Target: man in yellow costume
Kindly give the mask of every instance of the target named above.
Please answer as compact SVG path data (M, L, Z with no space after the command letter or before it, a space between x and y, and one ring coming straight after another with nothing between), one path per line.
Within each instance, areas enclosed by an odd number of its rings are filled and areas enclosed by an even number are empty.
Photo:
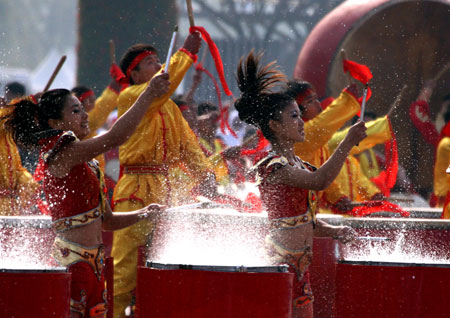
M201 44L201 39L198 33L193 33L187 37L182 48L171 57L168 69L171 83L169 92L155 101L150 107L134 134L119 148L119 158L123 174L115 187L114 198L114 212L125 212L154 203L164 204L169 206L178 204L177 193L182 192L185 185L176 182L182 164L186 167L201 181L201 188L205 194L216 191L214 174L194 135L177 106L170 98L193 62ZM112 254L114 261L114 317L124 317L124 310L132 302L132 292L136 285L136 275L138 248L147 244L155 225L143 220L136 225L114 232ZM129 48L120 61L120 67L130 82L130 86L121 92L117 101L118 115L121 116L130 107L147 85L147 83L154 75L162 70L156 49L150 45L138 44Z
M360 105L356 98L357 91L356 86L352 85L347 88L323 110L317 96L315 89L310 83L298 80L288 82L288 88L287 93L294 98L295 98L302 112L302 117L305 122L304 130L305 132L305 142L295 144L294 149L296 155L318 167L322 165L330 156L327 143L336 131L342 127L345 123L356 115L360 109ZM338 210L342 212L351 209L350 203L350 199L341 191L339 186L335 181L325 191L320 193L319 210L324 213L326 207L333 206Z
M364 140L360 142L358 146L354 146L343 167L336 180L344 194L349 197L352 201L360 202L368 200L382 200L384 197L378 188L363 172L360 166L358 159L355 158L355 155L373 147L377 144L384 143L392 138L392 133L389 120L387 116L385 116L366 123L367 131L366 130L367 136ZM348 128L334 134L328 143L329 149L332 153L340 142L348 132Z
M34 211L30 210L38 198L38 191L39 185L33 179L31 174L22 166L19 152L10 132L4 128L5 121L4 117L13 111L14 106L1 105L3 101L0 101L0 160L2 164L0 166L0 216L14 216L22 214L29 214Z

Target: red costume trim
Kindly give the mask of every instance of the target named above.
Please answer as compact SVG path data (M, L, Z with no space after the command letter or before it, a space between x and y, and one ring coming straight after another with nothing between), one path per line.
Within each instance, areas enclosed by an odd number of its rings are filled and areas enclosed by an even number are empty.
M178 50L188 55L193 61L195 64L197 61L197 56L198 55L194 54L183 47Z

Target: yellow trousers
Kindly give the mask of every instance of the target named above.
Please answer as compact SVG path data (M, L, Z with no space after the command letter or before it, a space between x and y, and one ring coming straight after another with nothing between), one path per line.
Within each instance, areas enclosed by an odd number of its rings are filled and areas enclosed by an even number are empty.
M114 232L113 237L113 243L111 255L114 257L114 318L120 318L125 317L125 308L131 303L132 297L132 292L136 286L137 260L139 246L143 246L150 242L147 242L153 229L153 223L144 220L134 225ZM126 212L135 210L145 207L142 203L135 201L126 201L115 204L114 212Z

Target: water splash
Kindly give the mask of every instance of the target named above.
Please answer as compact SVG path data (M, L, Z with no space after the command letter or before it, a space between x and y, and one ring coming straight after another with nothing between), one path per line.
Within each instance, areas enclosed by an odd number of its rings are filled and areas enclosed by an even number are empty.
M49 225L50 217L0 217L0 269L50 269L58 266L51 257L50 252L54 236Z
M232 209L222 208L215 209L189 210L168 214L166 216L155 232L152 245L149 251L149 259L154 262L170 264L208 265L215 266L266 266L270 265L265 255L264 240L266 234L266 216L242 214Z
M337 253L343 260L350 261L373 262L394 263L405 264L403 263L416 264L448 264L450 261L450 256L445 252L447 249L441 247L433 242L429 241L429 236L423 231L417 231L407 230L404 225L398 229L382 234L390 239L382 241L361 240L345 246L341 246ZM372 231L365 234L373 235Z

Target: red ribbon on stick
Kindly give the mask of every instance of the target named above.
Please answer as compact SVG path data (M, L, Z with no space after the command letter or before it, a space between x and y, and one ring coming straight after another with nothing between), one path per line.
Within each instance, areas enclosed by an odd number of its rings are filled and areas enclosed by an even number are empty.
M229 88L225 79L223 65L221 57L218 49L216 45L204 27L198 26L191 26L189 30L191 34L197 31L201 33L202 37L207 43L211 54L215 64L218 75L224 91L227 96L232 96L232 93Z

